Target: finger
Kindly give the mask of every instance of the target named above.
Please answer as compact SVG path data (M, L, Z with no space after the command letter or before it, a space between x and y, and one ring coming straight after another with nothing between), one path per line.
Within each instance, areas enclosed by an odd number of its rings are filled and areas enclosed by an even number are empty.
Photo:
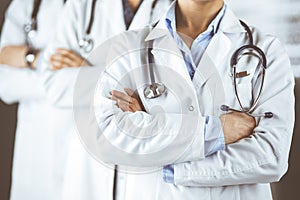
M128 111L131 112L131 109L128 102L122 100L118 100L117 102L117 106L124 112Z
M114 92L110 92L110 98L115 101L122 100L123 100L123 99L119 97L116 95L115 96L116 92L115 90ZM127 100L127 102L128 102L128 101Z
M56 51L57 54L60 54L65 56L77 63L77 65L81 65L81 64L84 60L81 56L73 51L68 49L58 48Z
M129 107L129 108L131 112L142 111L143 109L138 105L140 104L131 104L130 102Z
M124 91L128 94L126 95L133 96L135 94L134 91L129 88L124 88Z
M139 99L139 97L132 89L128 88L124 88L124 90L127 94L128 95L133 98L138 99Z
M66 65L70 67L74 66L75 64L70 58L60 54L55 54L51 56L50 59L51 64L52 62L59 63L62 65Z
M57 50L56 48L56 53L59 54L75 58L78 57L78 54L71 50L70 49L58 48Z
M68 66L60 62L52 61L51 64L51 69L53 70L57 70L65 68L69 67Z
M122 92L116 90L112 90L114 91L111 91L111 94L113 98L120 99L125 101L130 102L132 101L131 97L126 94L125 94Z
M130 102L133 107L132 109L136 111L145 111L145 110L142 103L141 102L140 98L137 93L135 93L132 89L128 88L124 88L124 90L127 94L128 95L131 97L131 102Z

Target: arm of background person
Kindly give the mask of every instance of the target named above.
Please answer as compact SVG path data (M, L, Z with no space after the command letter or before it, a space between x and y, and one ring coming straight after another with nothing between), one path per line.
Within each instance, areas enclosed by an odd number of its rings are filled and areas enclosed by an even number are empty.
M27 21L29 14L28 15L29 7L26 2L19 0L13 0L9 6L5 16L5 20L2 31L1 35L1 39L0 46L1 44L0 57L0 64L10 65L11 67L24 68L28 67L25 59L25 55L28 49L26 42L26 38L25 36L24 25L29 22ZM36 62L34 62L32 67L35 67Z
M11 103L15 102L34 98L37 99L41 98L43 94L43 90L40 86L39 79L37 75L33 70L29 69L19 69L14 67L10 65L0 65L0 98L7 103ZM1 36L1 41L0 43L2 48L13 46L19 47L20 51L23 51L21 46L25 46L26 40L25 34L23 29L27 19L26 12L27 2L20 0L15 0L11 2L6 13L6 16ZM19 56L20 61L23 56ZM18 52L15 53L19 54Z
M6 12L5 19L2 29L0 47L1 45L1 48L5 46L11 46L26 45L26 39L24 30L24 26L26 22L27 17L26 14L26 9L24 8L28 7L27 3L25 1L19 0L13 0L9 6Z
M25 69L13 68L10 66L0 65L0 97L4 102L9 104L22 101L33 100L38 100L44 98L45 94L44 89L41 84L40 76L34 71L30 69Z
M74 89L77 77L80 69L76 67L58 67L59 70L54 70L57 68L54 68L50 61L56 53L58 49L73 50L73 53L79 54L79 52L74 52L79 50L78 43L79 38L77 31L81 23L78 19L78 16L83 14L77 12L82 12L90 1L67 1L63 11L60 17L61 20L59 21L55 30L56 33L46 49L41 62L41 66L38 70L42 72L42 80L44 89L46 93L47 98L49 102L58 107L71 108L73 107L73 99Z

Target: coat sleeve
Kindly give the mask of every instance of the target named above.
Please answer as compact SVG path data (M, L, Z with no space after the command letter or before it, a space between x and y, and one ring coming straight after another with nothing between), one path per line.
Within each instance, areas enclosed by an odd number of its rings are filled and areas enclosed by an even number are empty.
M78 47L78 34L77 29L81 30L81 21L78 21L78 12L82 12L84 10L87 3L83 3L86 1L79 1L67 1L61 13L60 18L55 29L55 33L44 52L43 56L41 59L41 63L38 69L41 73L41 77L42 82L46 95L47 100L54 105L58 107L71 108L73 107L73 98L74 84L76 80L79 69L74 68L64 69L56 71L51 71L51 66L49 61L50 57L55 51L58 48L63 48L72 50L77 53Z
M192 112L187 109L181 109L180 105L173 102L167 98L172 98L170 90L164 102L166 105L171 104L177 104L162 111L157 107L153 107L153 111L146 108L147 112L124 112L115 105L115 102L110 99L109 91L116 90L122 91L126 86L133 89L137 88L136 83L141 74L139 72L135 73L133 69L140 69L134 67L140 58L140 54L133 51L130 56L123 53L128 51L116 51L112 48L104 48L108 51L113 51L115 56L110 55L106 56L109 60L107 68L102 71L97 71L98 66L94 67L94 73L82 68L78 79L76 88L80 91L74 95L79 103L88 96L90 96L92 106L88 110L76 105L74 112L77 129L83 143L90 153L99 160L106 163L139 168L146 167L160 167L172 163L203 159L204 155L204 135L205 117L201 116L198 112ZM82 96L80 90L80 82L84 85L87 79L91 79L94 77L97 79L96 84L92 90L92 94L88 95ZM132 41L127 43L122 41L115 41L116 46L123 45L126 50ZM190 93L183 94L182 92L181 97L185 96L189 101L191 98ZM144 98L140 92L138 92L141 98ZM181 83L177 85L183 87Z
M26 43L26 38L24 32L24 28L25 20L27 19L26 11L27 13L29 7L25 1L17 0L13 0L9 6L6 12L5 16L5 20L2 28L1 39L0 45L1 47L9 45L25 45Z
M251 137L243 139L236 143L227 146L226 151L221 151L201 161L189 162L175 164L174 170L175 174L174 178L175 184L185 186L199 186L203 187L212 186L221 186L245 184L266 183L277 181L285 174L288 168L288 160L294 124L294 80L288 57L283 47L277 39L273 39L268 48L265 52L268 59L269 66L267 68L264 90L261 96L260 102L256 110L257 113L263 113L267 111L273 112L274 117L270 119L261 118Z
M34 71L30 69L26 69L12 68L14 67L0 65L0 98L6 103L12 103L25 101L30 100L36 100L43 99L45 94L40 79L39 74Z
M80 22L78 20L78 12L85 8L79 7L84 5L85 4L81 5L83 1L79 1L75 0L77 1L67 1L62 10L58 18L59 19L53 31L55 32L54 36L52 37L51 38L45 50L42 58L41 63L38 67L38 70L43 72L44 71L50 70L51 68L49 61L50 56L54 53L57 48L64 48L73 50L78 48L77 47L78 43L77 44L78 39L77 26L80 26Z
M42 98L43 94L43 90L40 86L40 81L38 75L35 71L28 69L20 69L4 65L0 65L0 97L4 102L8 103L12 103L20 101L25 101L31 99L38 99ZM25 1L17 0L13 0L10 5L7 11L3 28L1 36L1 47L12 45L25 45L26 40L23 27L26 22L27 16L31 9L30 8Z

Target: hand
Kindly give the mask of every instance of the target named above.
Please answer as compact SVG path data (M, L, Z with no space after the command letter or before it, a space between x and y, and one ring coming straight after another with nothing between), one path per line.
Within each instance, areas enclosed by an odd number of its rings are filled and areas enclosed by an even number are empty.
M116 105L124 112L128 111L131 112L141 111L145 111L138 95L134 93L134 91L128 88L126 88L123 90L127 93L126 94L122 92L118 91L115 90L111 91L111 99L115 101L116 101Z
M15 67L22 68L28 67L25 59L25 55L28 49L28 46L24 45L19 45L21 46L6 46L1 49L0 56L0 64L4 64ZM36 55L35 60L32 67L35 68L36 68L36 61L39 54L39 51Z
M225 139L225 143L228 144L234 143L243 138L247 137L253 133L253 129L255 128L256 124L255 118L247 114L239 112L230 112L230 113L222 115L220 117L221 122Z
M73 67L90 66L90 65L86 60L76 53L74 51L66 49L60 48L56 50L55 54L53 54L50 58L50 62L52 66L52 70L57 70L65 68Z

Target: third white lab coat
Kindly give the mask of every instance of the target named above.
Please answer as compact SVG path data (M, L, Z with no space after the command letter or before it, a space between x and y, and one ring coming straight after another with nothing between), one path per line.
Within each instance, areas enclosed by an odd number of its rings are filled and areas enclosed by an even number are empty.
M57 33L45 52L43 66L40 70L44 72L44 87L49 100L58 108L55 112L49 113L52 115L53 131L64 136L67 132L73 135L67 140L71 142L67 161L68 163L65 178L63 199L69 200L98 199L112 199L114 176L114 169L105 167L92 158L83 147L77 135L73 117L73 98L74 86L79 69L73 68L59 70L55 72L51 72L48 60L50 55L58 48L64 48L73 50L86 59L89 54L79 48L78 41L83 38L90 19L92 0L83 1L79 0L67 1L66 8L61 17L61 21L55 31ZM103 1L96 1L94 21L90 37L94 39L95 48L105 41L109 38L126 30L123 14L122 1L101 0ZM159 19L170 4L169 0L158 1L151 17L150 14L153 0L144 0L140 6L131 24L129 29L141 28ZM59 148L57 153L59 154Z
M59 145L62 138L61 136L56 137L55 133L49 131L49 113L53 107L46 99L44 89L41 82L39 73L35 70L27 68L19 68L11 66L0 65L0 98L7 103L19 103L18 109L16 135L15 136L11 191L10 198L12 200L28 199L33 200L55 200L60 199L62 185L64 161L59 157L65 155L62 151L60 155L55 154L56 149L62 149ZM26 45L26 40L24 30L24 25L30 22L33 5L34 0L13 0L8 8L1 36L1 47L13 45ZM56 24L56 20L63 6L63 0L46 0L41 2L40 8L37 16L38 22L37 36L33 40L33 46L38 49L44 50L49 40L53 34L53 28ZM37 64L40 64L38 59Z
M148 34L146 29L142 31L130 32L120 37L115 44L106 50L106 63L108 67L97 85L95 93L92 92L94 104L92 108L95 114L87 112L86 116L78 116L79 127L86 128L81 130L81 135L87 149L97 158L122 165L157 167L175 162L175 184L168 184L163 181L161 170L140 174L125 173L126 179L126 192L122 194L122 199L128 200L139 199L151 200L169 199L176 200L186 199L209 200L243 200L272 199L269 183L277 181L284 175L288 167L288 159L294 124L294 81L288 57L283 47L276 38L262 34L256 28L251 28L254 38L254 44L259 46L265 52L268 62L264 88L258 105L253 113L273 112L274 117L270 119L261 118L257 120L257 125L252 136L248 137L226 147L226 149L204 159L202 150L204 141L183 141L177 143L177 148L191 144L178 160L170 161L168 157L159 154L154 157L136 160L135 154L148 154L164 145L166 141L162 139L154 140L162 135L167 135L171 132L187 133L189 129L185 129L180 131L177 118L172 116L179 112L183 113L182 118L190 119L183 114L189 113L195 117L194 124L200 123L199 129L190 129L197 135L203 136L202 116L213 115L217 116L221 113L219 109L222 104L226 104L234 108L239 108L234 92L230 68L230 59L233 52L241 46L249 43L246 31L228 7L218 31L209 44L198 66L193 80L191 80L181 53L167 29L163 20ZM157 69L156 80L166 84L169 89L169 93L154 100L145 100L141 84L148 81L147 68L143 68L140 72L133 73L141 64L139 52L129 51L144 43L151 40L155 41L152 52L156 63L161 64ZM109 92L115 89L121 90L123 86L138 90L139 95L148 113L139 112L133 113L123 113L109 97ZM240 97L244 105L249 105L252 98L252 89L255 97L261 82L256 80L256 69L248 63L244 63L238 70L248 70L250 75L238 80L238 85ZM127 125L132 125L132 121L149 127L147 134L152 134L151 138L145 138L150 142L145 145L144 140L132 139L131 143L124 142L127 135L121 136ZM159 121L161 111L149 109L155 105L161 105L165 110L164 127L156 134L156 126ZM107 144L103 154L103 138L110 138L110 144L115 144L118 148L123 150L122 154ZM173 98L174 93L185 100L179 105ZM180 78L174 76L170 78L172 69L181 74ZM93 116L98 122L95 127L88 127L94 123ZM139 130L133 125L130 130L134 132ZM82 69L82 74L86 73L87 69ZM121 52L123 56L115 59ZM170 151L170 156L174 156L174 152ZM255 59L250 59L250 64ZM195 157L189 158L194 153ZM188 160L192 162L182 162Z

